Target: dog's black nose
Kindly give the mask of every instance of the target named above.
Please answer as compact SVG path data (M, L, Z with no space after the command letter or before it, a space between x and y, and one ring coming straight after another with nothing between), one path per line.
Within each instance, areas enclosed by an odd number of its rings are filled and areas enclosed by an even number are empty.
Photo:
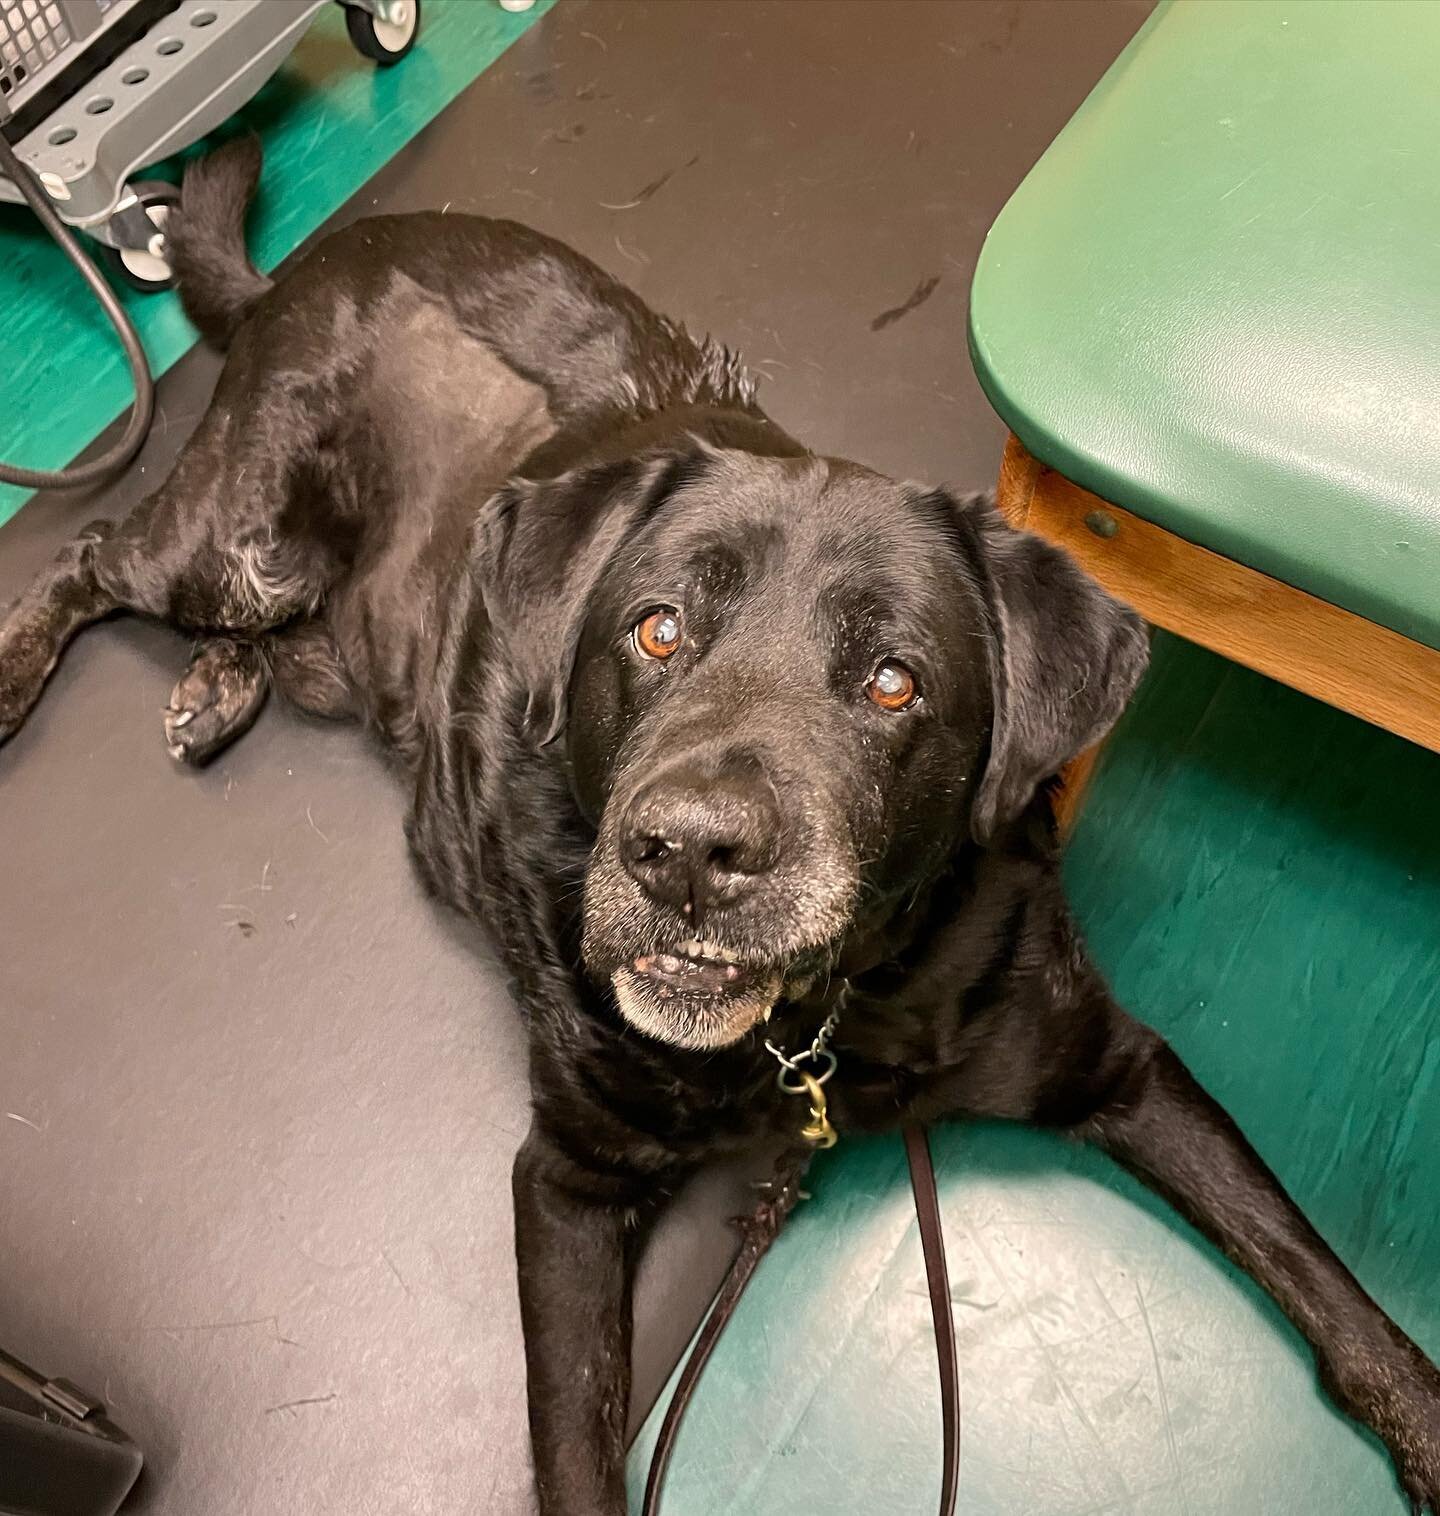
M648 784L634 797L625 819L622 842L625 864L632 876L656 899L682 909L690 904L698 915L710 907L734 903L758 877L774 867L780 856L782 822L774 789L762 773L750 771L712 775L686 769L671 769Z

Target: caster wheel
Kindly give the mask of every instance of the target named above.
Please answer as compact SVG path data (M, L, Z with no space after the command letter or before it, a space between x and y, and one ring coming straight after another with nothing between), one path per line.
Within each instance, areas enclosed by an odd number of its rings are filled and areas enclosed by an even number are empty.
M346 23L351 42L361 54L384 66L390 66L404 58L413 47L419 32L421 0L390 0L385 18L355 6L346 5Z
M171 209L179 203L179 188L166 182L150 181L133 185L132 189L154 231L145 247L105 247L106 259L124 282L141 291L154 292L172 288L177 279L170 261L165 239L165 229Z

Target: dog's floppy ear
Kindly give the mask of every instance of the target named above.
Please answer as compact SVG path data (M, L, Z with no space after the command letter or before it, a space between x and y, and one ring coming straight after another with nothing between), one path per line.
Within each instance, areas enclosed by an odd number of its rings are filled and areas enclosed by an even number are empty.
M581 468L544 481L511 480L488 500L471 532L470 561L493 631L506 642L509 659L526 686L526 729L539 746L555 741L565 727L569 683L592 594L622 543L682 482L704 467L700 455L667 450Z
M1148 640L1142 619L1103 590L1067 554L1030 533L1014 529L1002 520L988 495L956 501L962 530L969 538L990 625L987 652L994 705L990 752L972 806L972 833L983 844L1026 807L1038 786L1108 732L1130 699L1148 663Z

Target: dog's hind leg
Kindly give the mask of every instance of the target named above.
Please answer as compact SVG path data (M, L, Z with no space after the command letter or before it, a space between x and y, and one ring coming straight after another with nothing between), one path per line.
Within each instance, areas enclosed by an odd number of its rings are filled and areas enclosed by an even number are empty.
M0 622L0 741L12 734L34 704L66 644L82 627L116 610L149 616L198 637L220 637L247 644L314 614L354 554L361 516L334 501L334 465L321 458L323 434L347 403L341 387L327 378L288 385L265 381L266 348L233 351L211 407L182 451L168 480L118 524L101 524L68 545ZM166 740L188 761L200 761L254 717L266 685L254 651L232 646L203 657L180 686Z
M166 743L179 760L199 764L248 727L263 703L270 678L258 645L267 633L315 610L334 571L321 550L280 537L264 523L217 543L212 532L199 529L167 486L118 525L98 521L66 546L0 619L0 744L14 733L34 706L68 642L86 626L120 610L147 615L206 638L174 692L166 716Z
M266 638L264 646L275 685L283 697L306 714L332 720L358 719L363 713L361 702L349 677L339 649L323 615L296 623Z
M131 610L218 642L203 646L173 695L166 722L166 742L182 761L202 762L249 725L262 704L269 681L257 643L263 635L315 610L335 572L324 550L278 535L269 521L251 521L232 535L214 533L217 513L191 509L172 481L118 524L97 521L66 546L0 619L0 744L14 733L34 706L67 644L85 627L115 612Z
M36 702L65 645L86 626L121 608L118 602L96 582L93 569L95 551L114 533L113 524L101 520L84 529L35 580L0 619L0 744L16 731Z

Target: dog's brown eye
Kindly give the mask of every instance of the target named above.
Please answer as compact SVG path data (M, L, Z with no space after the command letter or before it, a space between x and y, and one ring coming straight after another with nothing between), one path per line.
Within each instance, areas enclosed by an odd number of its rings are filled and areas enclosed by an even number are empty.
M911 672L902 664L893 660L887 660L879 664L867 685L867 695L872 702L888 711L900 711L913 704L919 693L917 681Z
M648 614L635 626L633 635L636 646L643 655L651 659L662 660L669 658L679 647L683 639L683 632L678 612L668 608L660 608Z

